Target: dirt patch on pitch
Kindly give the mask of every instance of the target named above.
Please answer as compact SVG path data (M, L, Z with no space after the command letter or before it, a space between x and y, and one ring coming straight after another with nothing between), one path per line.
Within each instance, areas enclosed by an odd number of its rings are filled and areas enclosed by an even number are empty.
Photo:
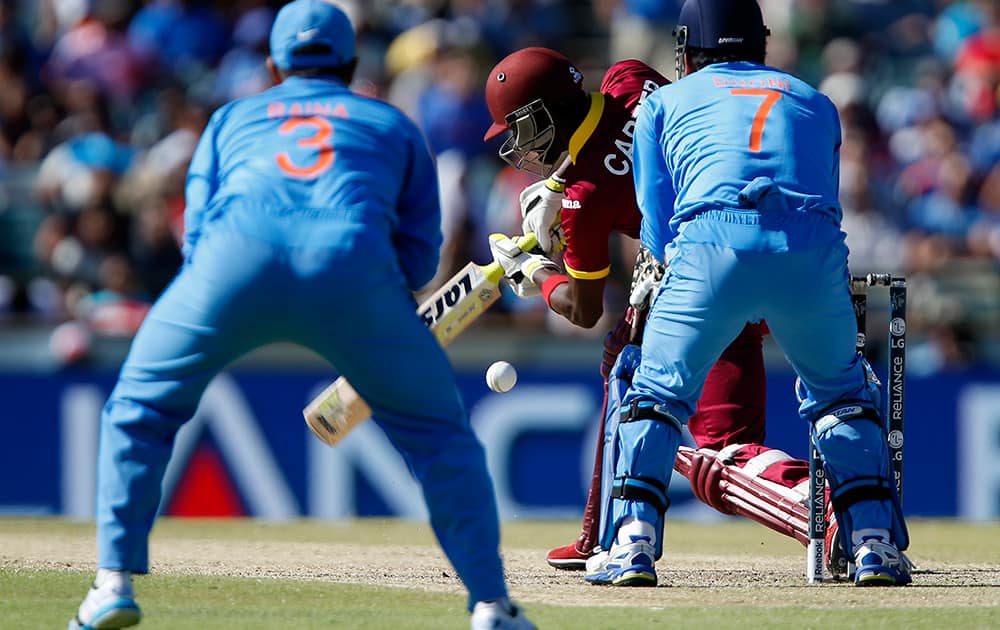
M598 587L584 583L580 572L556 571L545 564L543 550L507 547L504 556L512 595L521 602L574 606L640 606L647 607L724 606L911 607L1000 605L1000 563L956 564L915 558L919 566L914 576L915 586L904 589L855 589L844 583L813 587L804 584L804 556L780 558L742 554L738 557L668 552L657 566L661 581L660 587L637 589ZM154 536L151 553L156 573L310 580L446 592L465 593L461 584L437 547L424 544L405 545L284 542L249 542L245 539L224 540L166 536ZM25 531L0 531L0 568L93 570L93 540L91 532L64 532L57 536Z

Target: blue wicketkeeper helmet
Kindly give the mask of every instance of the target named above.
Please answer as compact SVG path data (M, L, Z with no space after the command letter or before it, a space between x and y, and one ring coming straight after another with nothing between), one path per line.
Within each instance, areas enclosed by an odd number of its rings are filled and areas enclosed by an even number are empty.
M684 51L689 46L695 48L724 51L729 50L764 50L766 37L771 33L765 25L760 8L756 0L685 0L680 10L677 26L674 32L677 41L675 49L678 79L682 77L684 72Z

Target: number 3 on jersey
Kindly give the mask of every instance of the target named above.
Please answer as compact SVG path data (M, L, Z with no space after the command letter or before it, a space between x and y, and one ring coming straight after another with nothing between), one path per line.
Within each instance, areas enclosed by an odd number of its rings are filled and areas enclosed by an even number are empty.
M299 117L287 119L278 129L280 135L287 135L297 132L302 126L313 132L298 139L296 145L311 154L315 149L316 153L315 161L305 164L296 164L287 151L277 154L275 158L280 169L290 176L300 179L313 179L328 170L334 161L334 151L330 139L333 133L333 126L328 119L317 116L303 118Z
M759 107L754 117L749 142L749 150L755 153L761 151L761 142L765 124L767 117L775 103L782 97L782 93L776 90L763 88L735 88L730 90L730 94L737 96L761 96L765 98Z

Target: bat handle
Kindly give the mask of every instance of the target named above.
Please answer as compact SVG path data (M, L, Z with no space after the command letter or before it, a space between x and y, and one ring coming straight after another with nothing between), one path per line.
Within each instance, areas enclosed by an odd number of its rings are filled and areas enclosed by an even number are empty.
M518 247L523 251L528 252L538 247L538 241L536 236L533 232L529 232L522 236L518 237L517 242Z
M495 284L499 283L504 274L504 271L501 265L495 261L493 261L483 267L483 274ZM538 246L537 238L533 232L531 232L517 238L516 242L518 246L522 251L529 252Z

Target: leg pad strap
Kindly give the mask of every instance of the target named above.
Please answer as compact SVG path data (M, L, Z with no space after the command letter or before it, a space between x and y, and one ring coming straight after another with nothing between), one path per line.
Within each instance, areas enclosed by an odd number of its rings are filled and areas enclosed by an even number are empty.
M652 420L662 422L671 425L679 431L682 431L683 423L671 413L666 410L665 406L659 403L637 399L628 404L622 409L619 423L625 423L643 420Z
M831 501L836 512L844 512L851 506L862 501L872 500L877 501L890 501L894 498L891 489L891 480L881 477L862 477L843 482L831 496Z
M614 478L610 498L641 501L649 504L655 508L661 515L665 513L669 506L670 502L666 494L666 488L658 480L647 477L635 477L623 476Z

